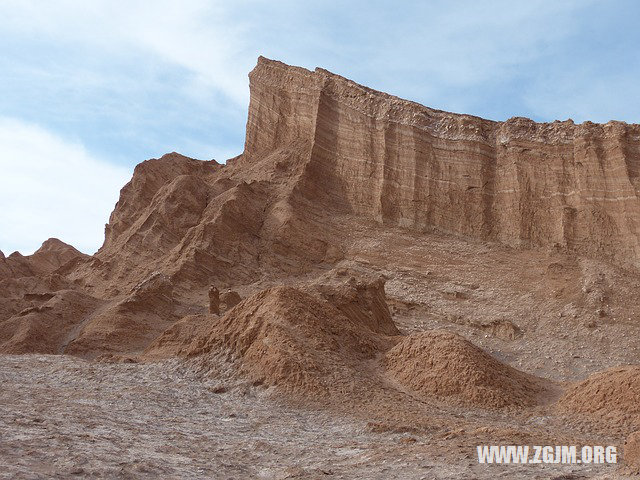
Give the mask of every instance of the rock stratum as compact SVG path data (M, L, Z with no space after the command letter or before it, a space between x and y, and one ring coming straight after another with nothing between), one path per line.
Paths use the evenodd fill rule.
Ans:
M571 122L537 123L521 117L502 122L438 111L364 87L320 68L313 72L262 59L250 75L251 95L244 157L252 160L297 144L308 161L301 193L311 199L326 195L332 204L387 225L395 225L421 231L432 227L446 232L518 246L555 245L588 254L603 254L636 264L639 258L640 126L611 121L603 126L587 122L578 126Z
M64 354L104 362L155 362L177 359L201 374L221 381L220 393L235 388L264 388L288 399L367 419L372 432L432 432L449 426L442 438L494 439L517 444L530 440L585 445L592 431L620 439L639 429L638 408L637 368L639 350L640 242L640 126L621 123L537 123L521 117L499 122L436 110L373 90L322 69L310 71L261 57L249 76L251 89L244 153L223 163L196 160L174 153L140 163L125 186L105 228L105 242L91 257L56 239L47 240L34 255L0 254L0 354ZM540 428L526 419L546 416L551 424Z

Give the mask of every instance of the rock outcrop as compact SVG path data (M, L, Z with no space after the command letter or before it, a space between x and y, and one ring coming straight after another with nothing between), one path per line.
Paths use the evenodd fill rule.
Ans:
M242 299L238 292L232 290L228 290L223 292L220 296L220 300L222 307L226 310L230 309L242 301Z
M23 256L19 252L15 252L6 257L0 251L0 280L11 278L17 278L35 276L43 276L51 273L69 263L89 258L89 256L80 252L73 247L55 238L50 238L44 242L40 248L31 255Z
M610 255L620 262L638 264L640 257L639 229L640 213L640 126L616 122L600 125L587 122L576 126L572 121L539 123L520 117L501 122L439 111L369 89L318 67L314 72L262 58L250 75L251 95L244 156L245 162L254 162L281 149L296 148L306 159L305 172L298 185L298 194L310 199L327 198L332 205L387 225L396 225L420 231L430 229L518 246L557 246L584 254Z
M220 312L220 297L219 290L214 286L210 287L208 292L209 302L209 313L218 315Z

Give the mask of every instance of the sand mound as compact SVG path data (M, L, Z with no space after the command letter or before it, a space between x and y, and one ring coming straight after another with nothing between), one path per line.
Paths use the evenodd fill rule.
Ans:
M508 406L530 406L536 404L538 397L545 391L541 380L526 374L500 362L459 335L444 331L432 331L419 333L408 336L389 351L385 359L388 376L399 384L424 396L458 401L467 404L489 408L498 408Z
M558 406L563 409L583 413L594 413L604 410L615 410L633 414L640 414L640 366L625 366L606 370L595 374L570 388L558 402Z
M367 381L366 363L393 344L393 339L381 332L395 330L390 316L385 324L375 317L375 306L370 303L371 298L354 297L354 302L345 313L324 298L315 287L302 287L278 286L253 295L240 303L221 318L214 315L189 316L172 326L146 350L147 357L177 356L198 357L205 365L209 358L217 358L221 352L238 361L241 374L252 381L295 393L318 395L337 390L354 390L356 384ZM344 299L359 291L356 286L345 286L341 294L335 289L333 294ZM372 290L382 287L382 283L368 287Z
M585 380L570 387L559 401L557 405L560 411L571 414L577 414L589 417L597 422L605 423L608 427L626 430L640 428L640 366L624 366L610 369L594 374Z

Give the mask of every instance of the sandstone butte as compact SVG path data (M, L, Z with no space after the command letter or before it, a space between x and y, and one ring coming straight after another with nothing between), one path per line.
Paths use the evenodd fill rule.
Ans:
M637 367L617 368L638 362L638 295L640 291L640 125L561 122L539 123L520 117L501 122L436 110L370 89L320 68L310 71L261 57L250 75L250 96L244 153L223 163L196 160L174 153L139 164L111 214L101 249L90 257L53 238L32 255L0 254L0 352L7 354L68 354L106 361L148 361L177 356L215 374L221 361L234 363L238 377L271 387L297 401L319 401L353 415L369 415L374 429L409 423L417 428L425 421L425 404L453 409L497 409L504 416L534 408L554 419L553 438L575 438L574 422L593 421L593 429L622 439L639 429L637 410L640 394L633 380ZM518 423L516 438L526 439L531 427ZM209 290L216 286L216 306L209 312ZM611 424L601 422L604 410L616 412ZM597 372L615 366L615 375Z

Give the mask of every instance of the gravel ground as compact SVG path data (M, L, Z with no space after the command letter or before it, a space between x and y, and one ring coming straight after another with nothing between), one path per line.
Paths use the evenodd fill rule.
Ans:
M372 433L364 423L319 411L288 407L268 392L240 384L221 393L217 381L203 379L177 362L146 364L116 364L89 362L67 356L26 355L0 357L0 479L66 478L158 478L273 479L296 478L312 479L369 478L373 479L522 478L584 478L599 471L585 468L533 466L480 466L470 454L464 461L449 465L429 448L429 439L394 433Z

